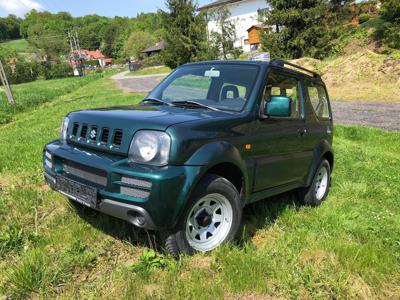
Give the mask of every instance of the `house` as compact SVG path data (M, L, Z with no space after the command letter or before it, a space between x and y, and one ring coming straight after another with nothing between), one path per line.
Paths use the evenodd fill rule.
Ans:
M70 54L69 57L70 57L70 61L75 59L76 60L77 56L80 60L87 61L98 61L99 65L102 67L104 67L111 64L112 63L112 59L111 58L107 58L103 55L99 49L93 51L82 49Z
M250 50L253 51L258 50L260 47L261 42L260 33L262 31L266 31L267 29L267 27L262 24L255 24L257 25L252 25L248 30L247 28L248 36L248 43L250 46Z
M147 55L148 56L150 56L158 54L163 50L165 49L165 43L162 39L161 41L155 44L155 45L145 49L142 51L140 52Z
M266 0L218 0L201 7L198 9L206 12L208 23L208 30L210 34L213 32L221 32L217 21L213 16L215 12L222 9L226 9L229 13L228 21L232 21L235 25L236 35L236 40L234 44L235 47L241 47L244 52L250 52L254 48L258 48L259 44L260 44L258 35L262 26L259 25L263 18L263 12L269 8L269 6ZM249 44L251 39L254 44Z

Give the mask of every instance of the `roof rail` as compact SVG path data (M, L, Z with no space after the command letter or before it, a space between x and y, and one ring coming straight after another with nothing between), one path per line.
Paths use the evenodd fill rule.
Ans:
M302 71L310 74L314 77L316 78L320 78L321 76L317 73L313 71L300 66L280 59L275 59L270 62L271 65L276 66L284 67L286 65L293 67Z

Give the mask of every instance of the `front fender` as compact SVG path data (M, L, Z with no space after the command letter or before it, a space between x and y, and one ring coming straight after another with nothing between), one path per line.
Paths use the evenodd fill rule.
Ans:
M198 166L203 166L201 175L200 173L197 180L199 180L211 169L216 166L223 163L229 163L235 165L241 172L243 176L244 182L244 198L241 200L246 200L250 190L249 185L249 179L246 164L246 162L238 148L231 144L227 142L223 141L219 141L215 142L212 142L204 145L193 154L185 163L185 165Z

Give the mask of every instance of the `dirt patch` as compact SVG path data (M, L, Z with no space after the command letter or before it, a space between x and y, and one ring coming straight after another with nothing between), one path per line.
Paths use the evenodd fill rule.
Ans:
M211 261L211 257L201 256L196 256L191 259L191 267L207 270L210 270Z
M273 300L284 299L282 298L265 294L257 293L239 293L237 294L230 294L225 296L224 299L227 300Z

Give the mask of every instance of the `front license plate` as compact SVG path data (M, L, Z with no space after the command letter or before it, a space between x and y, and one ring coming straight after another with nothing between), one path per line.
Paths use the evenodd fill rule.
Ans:
M80 183L61 176L57 176L56 181L57 190L64 194L70 198L84 205L94 208L97 206L97 189Z

